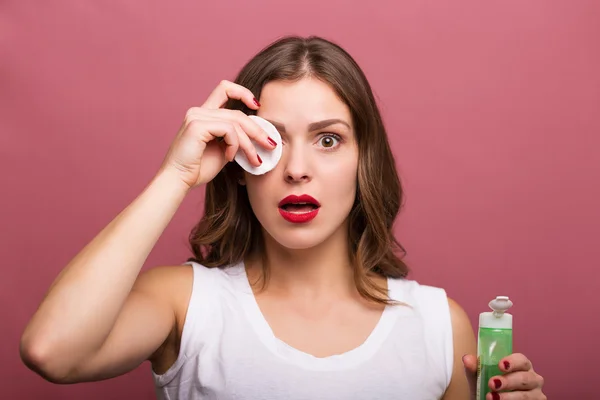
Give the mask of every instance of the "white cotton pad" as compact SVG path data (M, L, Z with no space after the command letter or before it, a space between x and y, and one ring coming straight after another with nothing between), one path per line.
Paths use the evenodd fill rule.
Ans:
M276 166L280 159L282 154L282 141L281 136L275 127L268 121L260 117L253 115L248 116L265 131L269 137L273 139L277 144L273 150L266 149L251 139L250 139L262 161L261 165L257 167L251 165L242 149L239 149L234 159L246 171L254 175L261 175L270 171Z

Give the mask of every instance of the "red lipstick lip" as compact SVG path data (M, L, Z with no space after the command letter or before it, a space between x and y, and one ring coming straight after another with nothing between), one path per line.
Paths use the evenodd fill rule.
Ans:
M297 224L306 223L310 221L316 217L320 209L320 203L315 199L313 197L306 194L300 195L290 195L286 197L279 202L279 211L282 217L288 222ZM294 213L286 210L284 207L287 204L293 204L296 203L306 203L311 204L317 207L311 211L300 213Z
M308 203L316 205L318 207L320 207L320 203L315 199L311 196L306 194L301 194L303 195L290 195L286 197L279 202L278 207L282 207L286 204L295 203Z
M289 212L282 208L279 208L280 215L288 222L297 224L306 223L314 219L317 215L320 209L318 208L308 212L299 214Z

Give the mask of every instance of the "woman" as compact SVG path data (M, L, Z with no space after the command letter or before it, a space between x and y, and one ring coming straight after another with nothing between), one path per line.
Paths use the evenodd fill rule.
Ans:
M476 342L468 318L457 302L448 299L444 291L404 279L408 269L397 253L402 249L392 236L392 224L400 208L402 191L382 121L366 78L351 57L340 47L323 39L287 37L262 50L242 70L234 83L222 81L201 107L191 107L158 172L142 193L85 247L62 271L22 335L22 357L26 364L51 382L68 383L105 379L121 375L150 359L159 399L427 399L464 400L474 396ZM143 263L189 190L206 183L206 213L189 238L195 257L184 265L153 268L140 274ZM542 399L542 380L525 356L515 353L499 363L504 375L490 379L491 399ZM283 156L275 169L263 175L249 175L232 160L239 149L256 167L262 163L251 140L270 151L278 146L247 114L256 114L272 122L282 135Z

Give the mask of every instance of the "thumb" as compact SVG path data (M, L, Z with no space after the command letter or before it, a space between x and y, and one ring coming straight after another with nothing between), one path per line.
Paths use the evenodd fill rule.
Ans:
M465 369L465 373L467 377L472 393L475 393L476 384L477 380L477 357L473 355L466 355L462 357L463 364Z
M464 355L462 358L463 364L468 375L469 374L476 374L477 370L477 360L476 356L472 355Z

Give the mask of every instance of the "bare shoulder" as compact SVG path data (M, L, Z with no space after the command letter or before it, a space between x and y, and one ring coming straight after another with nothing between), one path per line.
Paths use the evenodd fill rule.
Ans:
M476 354L476 341L473 329L468 315L460 304L450 298L448 298L452 326L453 338L453 365L452 378L449 386L443 398L445 400L466 399L470 398L470 384L467 378L462 360L463 355Z
M469 317L461 305L452 298L448 297L448 301L452 323L453 330L455 333L459 332L468 333L473 335L472 326Z
M189 281L191 287L193 272L191 265L175 265L171 266L159 266L148 269L139 274L133 289L136 290L144 290L159 287L166 289L183 284Z
M170 304L178 317L181 312L185 313L191 294L193 283L193 270L191 266L187 265L176 265L172 266L160 266L151 268L144 271L139 275L132 289L133 292L143 293L163 302Z
M460 360L464 354L472 354L475 350L475 337L472 325L469 317L461 305L451 298L448 298L452 327L455 352L461 353L459 354L455 354L455 359Z

